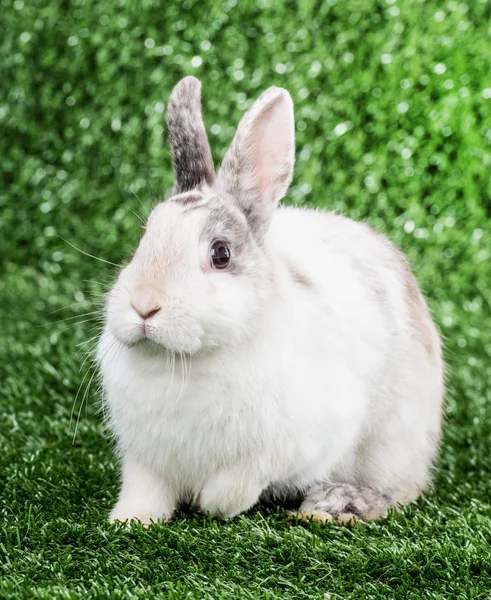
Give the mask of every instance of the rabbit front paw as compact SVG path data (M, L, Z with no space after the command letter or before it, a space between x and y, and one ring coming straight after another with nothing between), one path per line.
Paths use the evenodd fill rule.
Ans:
M147 505L144 501L122 498L115 505L109 515L109 522L127 522L128 524L132 521L139 522L146 526L158 522L169 520L171 514L171 510L167 508L168 514L166 514L165 509L159 505Z
M123 522L138 521L145 525L149 525L154 522L171 520L174 508L173 496L160 478L148 469L134 461L126 459L123 466L123 480L119 498L109 515L109 522Z
M245 481L241 476L235 473L221 472L209 479L201 490L196 499L196 504L203 513L209 513L212 517L225 518L233 517L248 510L258 501L262 488L260 485L249 480Z

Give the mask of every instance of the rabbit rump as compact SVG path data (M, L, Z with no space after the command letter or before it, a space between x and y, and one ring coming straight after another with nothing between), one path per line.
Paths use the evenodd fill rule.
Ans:
M168 126L176 183L169 198L153 210L135 253L107 296L105 329L97 347L110 423L122 462L122 488L110 520L151 522L171 518L177 505L188 502L215 516L231 517L251 508L261 498L300 498L297 511L323 521L380 518L392 507L415 500L427 485L438 446L443 388L443 368L439 336L406 259L389 241L363 224L320 210L277 207L292 178L294 162L294 121L292 100L285 90L271 86L244 116L216 175L200 109L200 82L188 76L175 87L168 104Z

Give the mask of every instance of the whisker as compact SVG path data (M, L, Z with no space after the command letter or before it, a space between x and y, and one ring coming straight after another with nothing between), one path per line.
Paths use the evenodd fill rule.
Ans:
M49 340L54 333L58 335L60 335L66 331L67 331L72 328L85 323L97 321L99 319L96 317L91 317L93 318L86 319L79 322L72 323L67 327L63 329L60 331L56 331L54 332L49 336L41 339L42 342Z
M192 364L192 356L193 355L189 354L189 365L188 380L187 385L188 385L191 378Z
M93 350L88 350L79 370L79 374L81 372L84 366L89 358L93 357ZM90 339L93 339L99 336L93 336L95 337Z
M90 373L91 367L93 370L91 377L85 389L78 412L72 443L75 443L78 426L83 408L85 402L89 395L91 385L98 371L97 363L88 368L77 393L72 410L70 421L70 430L76 404L80 391L87 376ZM116 343L121 345L116 338L115 338L106 350L102 358L103 360L108 353L109 353ZM90 357L94 355L89 351L84 362ZM88 410L88 403L86 406L86 410Z
M173 352L172 351L171 358L172 356L171 371L171 386L173 385L174 381L175 372L176 362L176 354Z
M192 359L191 355L189 355L189 366L187 363L186 356L185 354L183 355L184 361L186 374L185 375L185 380L184 393L185 393L189 384L190 379L191 375L191 371Z
M76 440L77 430L78 432L78 427L83 406L89 390L92 382L97 372L97 368L94 367L94 370L87 386L86 387L81 403L80 408L78 412L77 419L74 431L73 439L72 440L72 444L74 444Z
M185 364L183 360L183 354L179 351L179 356L181 364L181 385L178 397L178 402L179 402L182 396L184 388L185 376Z
M71 429L71 427L74 413L79 394L85 381L85 380L90 372L90 367L86 372L80 384L75 397L70 416L69 427L69 432Z
M153 206L157 205L158 204L160 200L159 196L155 193L155 191L150 185L148 177L144 174L145 183L148 191L152 200Z
M78 305L89 303L93 304L95 302L91 300L84 300L82 301L76 302L66 306L64 306L51 312L47 313L43 315L43 318L45 318L61 311L69 309L75 306L80 306Z
M112 357L111 364L117 361L121 355L125 347L122 343L116 340L115 338L113 343L108 350L109 352L114 346L115 341L117 345ZM99 409L103 412L104 419L107 420L107 415L105 411L106 407L106 403L103 392L103 385L102 381L101 381L96 392L98 395L102 393L102 401ZM107 354L107 351L102 358L103 360Z
M98 315L101 313L98 311L93 311L89 312L78 315L71 316L66 318L41 324L36 326L36 328L38 328L56 324L68 321L85 317L92 315Z
M132 187L126 186L128 190L132 193L139 202L141 205L144 211L146 218L148 218L149 212L139 197L133 189L130 188Z
M182 378L180 391L175 402L173 404L163 417L162 416L161 422L165 421L172 413L180 402L186 390L189 383L191 372L191 356L189 356L190 360L189 369L187 364L185 355L179 351L179 356L181 363L181 374ZM173 366L172 370L171 379L173 378L175 369L175 360L177 356L174 352L171 355L173 359Z
M117 264L112 262L93 255L82 250L61 236L57 235L57 237L64 241L66 243L73 248L83 254L94 259L110 265L114 266L118 268L123 268L123 265Z
M104 325L102 321L101 321L90 327L89 328L87 332L90 336L96 336L101 335L104 330ZM83 350L83 348L81 348L77 351L79 352ZM93 332L98 332L96 333Z
M100 335L98 332L97 334L90 338L84 342L79 342L81 343L76 344L76 347L80 347L79 351L84 349L82 347L97 339ZM110 333L108 332L107 332L100 338L104 337Z
M87 280L86 279L82 280L80 280L84 283L94 284L97 285L101 286L110 285L112 279L108 277L107 280L107 281Z
M145 223L145 222L141 216L134 211L132 209L131 211L139 220L144 227Z

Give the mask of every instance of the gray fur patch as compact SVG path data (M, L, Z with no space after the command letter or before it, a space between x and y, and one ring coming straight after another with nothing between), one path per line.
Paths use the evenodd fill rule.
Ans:
M189 193L178 195L172 196L168 201L174 202L183 206L195 205L201 201L204 197L198 192L194 193Z
M235 274L243 274L246 270L246 260L252 243L250 230L246 221L242 214L236 209L222 205L218 205L210 209L203 226L201 237L206 243L210 243L214 240L223 240L230 244L231 256L230 266L226 271Z
M371 520L385 517L388 510L392 505L388 496L372 488L344 483L325 483L316 484L308 491L299 509L299 514L322 513L344 522L352 518L360 518L366 520Z
M201 84L195 77L186 77L180 81L174 89L169 100L167 118L169 140L172 152L175 176L174 194L192 190L201 183L213 184L214 178L214 170L213 161L201 113L200 96Z
M209 205L205 202L189 206L184 209L183 214L187 214L194 211L199 210L206 209Z

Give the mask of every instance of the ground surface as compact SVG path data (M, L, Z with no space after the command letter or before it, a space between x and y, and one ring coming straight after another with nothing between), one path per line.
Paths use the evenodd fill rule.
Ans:
M328 592L332 598L489 598L491 594L490 556L491 526L491 291L490 287L491 217L491 2L484 0L437 2L342 0L287 2L166 2L2 0L0 30L0 517L0 598L321 598ZM409 255L445 339L448 368L448 391L443 445L433 488L418 504L377 524L347 528L292 525L278 508L265 506L224 524L190 512L180 513L172 524L128 531L105 522L117 492L118 474L110 441L103 431L96 382L86 388L92 373L81 343L93 337L98 298L115 269L81 254L61 238L90 253L118 263L132 250L141 232L137 214L143 214L171 184L170 157L165 143L164 110L171 87L186 73L203 79L205 118L217 162L222 156L243 109L271 83L288 87L297 107L297 170L287 201L339 210L388 233Z

